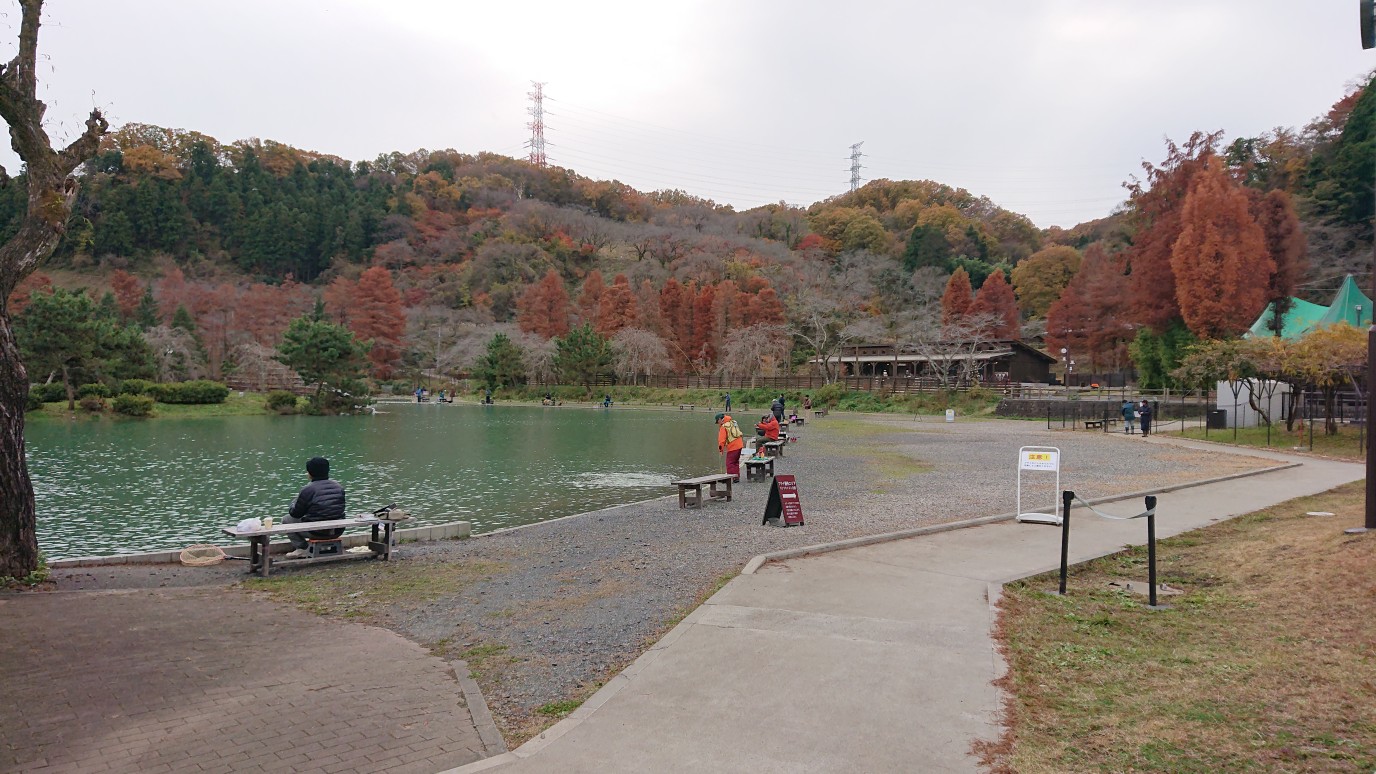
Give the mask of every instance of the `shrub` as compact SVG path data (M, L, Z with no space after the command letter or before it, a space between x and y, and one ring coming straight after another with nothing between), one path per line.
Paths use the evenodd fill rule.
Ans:
M295 413L297 402L297 398L295 394L289 391L281 390L273 390L266 394L266 408L271 411L274 411L280 414L286 414Z
M196 380L187 382L155 384L151 386L148 392L159 402L171 404L213 404L225 402L230 390L223 384L205 380Z
M90 395L81 398L78 404L82 410L93 413L103 412L107 406L104 399L95 395Z
M122 394L115 397L112 402L112 407L115 412L122 415L134 417L144 417L151 416L153 412L154 402L153 398L145 395L134 395Z
M26 398L26 412L29 411L41 410L44 406L44 402L41 396L35 391L31 389Z
M66 399L65 389L62 383L46 383L48 384L35 385L31 387L31 394L38 394L43 402L54 402Z
M147 395L155 385L154 382L143 379L127 379L122 382L119 390L119 394L126 395Z
M826 407L835 407L840 400L845 396L848 390L844 383L832 383L819 388L816 392L813 398L813 404L817 406Z
M78 398L83 398L93 396L103 398L107 398L111 397L111 391L109 387L100 383L89 383L78 386L77 393Z

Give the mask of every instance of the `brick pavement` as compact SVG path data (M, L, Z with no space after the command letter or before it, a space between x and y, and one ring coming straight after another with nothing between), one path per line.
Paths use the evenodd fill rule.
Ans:
M0 639L0 680L5 696L0 703L0 771L49 772L373 772L377 771L430 773L479 760L500 750L485 749L452 666L410 641L383 629L328 620L233 589L198 589L8 594L0 597L0 616L6 631Z

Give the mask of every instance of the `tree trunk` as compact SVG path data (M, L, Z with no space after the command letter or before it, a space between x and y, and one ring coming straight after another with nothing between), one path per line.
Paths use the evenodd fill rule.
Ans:
M21 361L8 316L0 309L0 577L23 577L38 567L36 532L35 500L26 464L24 434L24 410L29 389L27 373Z

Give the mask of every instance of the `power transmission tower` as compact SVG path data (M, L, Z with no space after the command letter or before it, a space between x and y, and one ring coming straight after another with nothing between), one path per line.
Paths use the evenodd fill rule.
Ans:
M861 183L860 170L864 167L860 164L860 160L863 155L860 151L860 147L863 145L863 141L850 146L851 152L850 156L851 164L850 170L851 174L850 185L850 191L853 192L859 188Z
M544 134L543 82L532 81L533 91L527 93L531 101L531 107L527 109L533 120L527 124L531 131L531 138L527 144L530 150L528 160L533 164L542 168L547 165L546 152L546 144Z

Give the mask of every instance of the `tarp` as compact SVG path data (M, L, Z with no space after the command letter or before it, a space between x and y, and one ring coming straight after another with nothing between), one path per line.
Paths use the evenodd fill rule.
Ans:
M1360 290L1352 276L1348 275L1323 317L1315 323L1315 327L1324 328L1343 321L1354 327L1364 327L1372 322L1372 300Z
M1286 339L1295 339L1307 332L1328 312L1329 308L1297 298L1291 298L1292 307L1284 317L1284 324L1281 336ZM1269 305L1249 330L1247 336L1258 337L1268 337L1274 335L1271 325L1273 317L1273 305Z
M1328 306L1319 305L1292 297L1292 309L1286 313L1281 337L1287 339L1296 339L1311 330L1323 328L1342 322L1357 327L1363 327L1372 323L1373 305L1371 299L1360 290L1352 276L1348 275ZM1273 315L1273 307L1270 304L1245 335L1251 337L1274 336L1270 326Z

